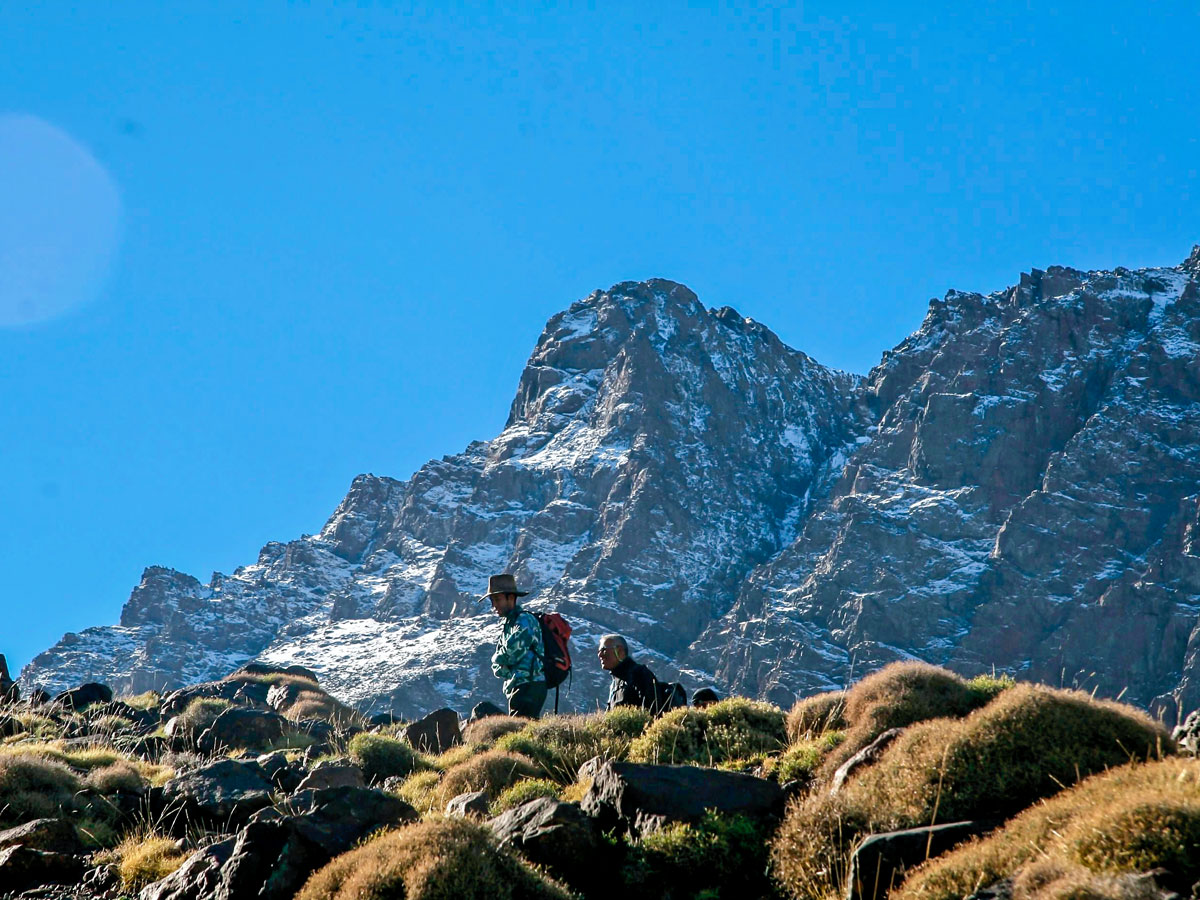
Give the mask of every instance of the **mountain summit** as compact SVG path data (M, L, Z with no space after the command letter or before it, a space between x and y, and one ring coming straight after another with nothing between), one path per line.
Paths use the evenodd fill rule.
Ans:
M787 705L794 697L833 688L896 659L918 658L973 674L995 667L1024 678L1078 686L1152 707L1170 719L1200 702L1200 246L1180 267L1084 272L1062 267L1034 270L1009 289L988 295L952 291L931 303L924 323L864 379L826 369L730 308L707 310L687 287L664 280L620 284L579 301L549 321L523 372L502 434L423 467L407 481L360 475L319 535L263 548L256 563L205 583L168 569L148 568L116 625L68 636L25 668L22 682L56 688L95 677L131 691L221 676L249 659L311 667L331 691L365 709L411 714L500 697L487 663L499 625L476 600L489 574L508 570L533 591L531 607L559 609L576 627L577 670L568 707L588 709L601 699L605 678L589 657L601 634L620 631L662 677L706 682Z
M606 676L590 663L590 650L604 632L621 631L664 678L678 670L674 661L710 625L729 610L747 574L793 542L815 498L838 472L864 426L857 403L859 379L821 366L732 309L709 310L683 285L655 279L596 292L550 319L521 377L507 425L500 436L425 466L406 482L360 475L319 535L264 547L257 562L203 585L189 575L149 568L115 625L68 636L25 668L24 682L52 687L98 677L121 689L142 690L218 676L250 658L303 663L319 672L331 691L367 709L412 713L500 698L487 663L498 627L491 610L475 601L490 573L508 570L532 590L531 607L553 606L576 626L577 668L570 705L590 709L602 695Z

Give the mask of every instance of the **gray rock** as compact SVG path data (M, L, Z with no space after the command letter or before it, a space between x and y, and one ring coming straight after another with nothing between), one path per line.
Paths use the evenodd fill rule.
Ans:
M162 795L166 811L165 817L175 832L180 833L191 822L198 822L221 828L237 827L246 822L253 813L270 804L273 785L266 773L256 762L223 759L173 778L163 786Z
M846 893L847 900L877 900L886 896L889 890L902 881L905 873L926 860L937 856L987 829L976 822L954 822L940 825L869 835L860 843L851 856Z
M489 799L487 793L483 791L477 791L460 794L449 800L446 806L445 815L463 818L468 817L486 817L489 812Z
M74 826L64 819L44 818L30 821L11 829L0 831L0 848L22 845L35 850L69 855L83 853L84 846Z
M570 884L578 884L606 870L613 860L611 847L602 839L597 821L584 813L578 804L560 802L552 798L539 798L508 811L488 822L500 845L512 846L533 862L546 866Z
M109 704L113 698L112 690L107 685L91 682L74 689L65 691L55 696L53 702L71 709L79 710L94 704Z
M442 708L430 713L404 728L404 737L412 747L428 753L439 754L462 742L458 713L448 708Z
M903 728L893 728L885 731L869 744L845 761L836 771L831 781L830 788L830 794L837 794L845 784L849 777L859 769L874 763L887 747L904 732Z
M235 748L263 751L277 744L287 735L295 733L295 724L273 712L248 708L232 707L221 712L197 739L197 750L206 754L222 753Z
M5 656L0 653L0 702L18 702L20 698L20 691L19 687L11 678L8 668Z
M140 900L213 900L222 881L223 867L230 859L237 841L235 836L212 844L194 853L174 872L165 878L142 889L138 896Z
M299 791L345 787L365 788L365 781L362 770L356 765L348 761L336 760L326 760L316 764L304 777L296 789Z
M1181 724L1177 725L1172 732L1172 737L1180 746L1181 750L1193 756L1200 752L1200 708L1190 712Z
M44 885L71 884L79 880L85 868L82 858L67 854L39 850L19 844L0 848L0 883L7 892L18 893Z
M782 813L784 793L775 782L749 775L701 767L648 765L609 761L598 769L581 805L584 812L597 819L604 828L617 826L643 834L668 822L694 822L700 820L707 810L753 816L776 816Z

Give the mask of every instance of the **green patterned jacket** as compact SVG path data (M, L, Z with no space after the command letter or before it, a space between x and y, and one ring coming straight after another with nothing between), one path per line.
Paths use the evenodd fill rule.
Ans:
M544 680L543 665L544 650L540 623L531 613L517 605L504 617L501 636L491 660L493 675L503 680L503 690L506 696L510 696L523 684Z

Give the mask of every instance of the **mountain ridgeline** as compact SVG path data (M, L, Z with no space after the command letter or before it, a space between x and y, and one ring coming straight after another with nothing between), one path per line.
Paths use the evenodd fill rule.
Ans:
M331 692L365 711L410 715L500 698L488 661L499 625L477 598L489 574L509 570L533 590L530 607L557 609L575 625L576 675L562 708L594 709L608 679L590 657L601 634L619 631L660 676L790 703L794 697L834 688L897 659L918 658L969 674L993 670L1124 698L1174 717L1200 699L1200 247L1180 267L1086 272L1056 267L1022 276L1018 285L988 296L954 291L932 302L924 323L864 378L827 369L730 308L708 310L688 288L665 280L620 284L577 302L549 320L520 379L506 427L496 438L427 464L406 481L362 474L319 534L263 547L256 562L204 583L170 569L148 568L115 624L68 635L22 670L23 684L57 689L93 679L133 692L219 677L250 659L311 667Z

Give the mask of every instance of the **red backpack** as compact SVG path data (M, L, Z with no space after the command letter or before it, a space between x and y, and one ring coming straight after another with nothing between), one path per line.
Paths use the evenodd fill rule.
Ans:
M543 670L547 687L554 687L556 692L555 699L555 712L558 713L558 688L571 672L572 666L570 654L569 641L572 629L568 622L559 613L533 613L541 627L544 651L543 660Z

